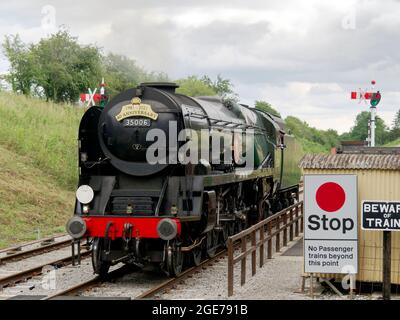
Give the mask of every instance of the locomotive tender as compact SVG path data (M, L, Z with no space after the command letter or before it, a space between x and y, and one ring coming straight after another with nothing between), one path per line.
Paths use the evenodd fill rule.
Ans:
M224 101L215 97L191 97L175 93L177 85L172 83L143 83L116 96L102 108L94 106L87 110L82 118L79 129L79 187L76 193L75 215L67 222L67 231L77 241L85 237L92 242L92 260L94 272L102 276L106 275L110 266L122 262L141 266L152 264L159 266L172 277L179 274L186 263L198 265L204 256L212 257L231 235L295 202L298 195L299 172L295 155L299 153L293 137L285 133L284 123L281 118L231 101ZM191 142L196 142L190 153L199 161L184 161L177 150ZM166 161L149 162L149 154ZM165 144L160 143L162 135L167 138ZM223 143L213 145L217 140Z

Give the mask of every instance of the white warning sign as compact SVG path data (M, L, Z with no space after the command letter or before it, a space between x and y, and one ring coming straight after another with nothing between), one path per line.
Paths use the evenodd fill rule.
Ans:
M354 175L305 175L304 181L304 260L305 272L312 273L357 273L358 265L358 240L357 195L357 177Z

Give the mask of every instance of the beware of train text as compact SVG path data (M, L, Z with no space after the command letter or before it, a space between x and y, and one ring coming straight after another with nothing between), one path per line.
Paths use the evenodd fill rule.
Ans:
M400 231L400 202L386 201L382 201L366 200L362 202L362 229L367 230L375 230L396 231Z

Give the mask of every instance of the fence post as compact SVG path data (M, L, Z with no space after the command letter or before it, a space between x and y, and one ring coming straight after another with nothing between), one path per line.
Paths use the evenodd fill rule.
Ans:
M296 220L295 225L295 236L298 237L299 233L299 222L298 215L299 217L298 212L299 206L297 205L295 209L295 216Z
M241 260L241 285L242 287L245 283L246 279L246 255L244 255ZM242 238L241 239L241 248L242 253L245 253L246 251L246 242L247 238L246 236Z
M252 250L251 260L252 268L252 275L253 277L256 273L256 252L257 254L256 247L256 230L253 230L251 234L251 238Z
M299 207L300 207L300 218L301 216L300 221L300 233L303 233L304 216L303 213L303 202L302 202Z
M272 258L272 236L271 238L272 232L272 221L269 221L267 224L268 235L267 252L267 258L270 259Z
M293 219L294 209L292 209L294 208L290 209L290 213L289 217L290 221L289 232L289 241L293 241L294 232L293 231Z
M287 217L288 211L285 211L284 215L283 216L283 224L284 228L283 233L283 245L284 247L287 246L287 228L288 230L287 221Z
M233 287L234 275L233 256L233 242L231 238L228 238L228 297L233 295Z
M276 219L276 223L275 225L277 234L276 235L276 252L279 252L280 250L280 230L279 232L280 226L280 216L278 215Z
M259 247L260 260L259 262L260 268L263 267L264 261L264 225L259 229L260 231L260 249Z

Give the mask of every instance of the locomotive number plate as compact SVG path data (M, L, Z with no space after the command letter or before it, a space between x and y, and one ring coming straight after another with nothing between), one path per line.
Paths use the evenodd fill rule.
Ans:
M129 118L123 120L123 125L126 127L150 127L151 125L151 121L150 119L138 118Z

